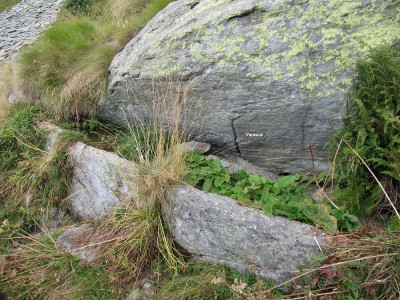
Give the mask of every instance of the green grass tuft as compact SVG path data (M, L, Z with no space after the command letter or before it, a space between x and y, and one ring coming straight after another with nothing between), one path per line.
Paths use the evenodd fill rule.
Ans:
M16 112L0 133L0 222L7 224L0 233L1 238L9 238L22 232L32 233L36 231L39 225L46 221L50 209L64 207L64 199L69 195L72 172L72 163L67 154L67 146L84 138L80 133L67 131L61 134L56 141L55 146L49 151L44 150L47 133L39 130L36 126L37 122L45 120L46 116L40 105L29 108Z
M142 27L160 10L166 6L170 1L162 0L137 0L133 1L119 0L102 1L88 0L72 0L67 2L66 9L57 23L45 31L35 43L24 50L20 56L21 74L23 79L36 89L36 96L54 116L60 119L74 118L78 123L81 118L91 117L96 114L100 98L105 97L109 65L113 57L129 40ZM118 7L122 11L118 15L114 14ZM74 14L69 13L67 9L72 10Z

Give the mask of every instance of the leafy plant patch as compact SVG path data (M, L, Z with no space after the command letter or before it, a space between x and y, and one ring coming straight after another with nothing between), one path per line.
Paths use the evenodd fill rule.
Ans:
M340 187L337 191L335 197L337 202L349 209L353 213L366 217L378 209L382 210L384 197L382 190L366 167L356 156L355 151L362 157L382 184L394 202L398 202L400 190L400 45L386 46L371 50L368 59L360 61L357 65L358 78L352 96L349 100L347 113L343 130L339 132L334 141L334 154L340 140L345 140L353 149L349 147L343 147L336 159L335 175Z
M204 155L197 153L192 153L187 156L186 161L189 167L189 172L185 180L190 184L207 192L215 193L233 198L239 201L244 205L261 209L269 216L274 215L278 215L309 224L317 224L331 234L335 234L339 230L345 230L349 231L358 229L358 219L354 216L350 214L344 209L335 209L326 201L319 203L306 193L306 184L299 182L302 176L298 175L292 175L283 177L276 181L271 180L257 174L250 174L245 171L239 171L230 174L218 159L207 159Z

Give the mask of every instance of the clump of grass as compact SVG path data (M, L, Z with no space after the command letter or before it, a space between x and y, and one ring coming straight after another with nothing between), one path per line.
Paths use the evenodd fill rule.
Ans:
M44 104L56 117L63 118L87 116L91 116L95 114L98 100L104 95L106 84L107 68L114 53L113 46L105 43L101 31L89 18L72 18L56 25L45 31L36 43L25 50L21 56L22 77L32 81Z
M108 268L114 272L120 275L120 283L128 283L150 274L154 266L154 262L166 264L168 271L174 271L179 265L183 264L183 258L175 248L172 238L169 233L162 220L159 206L155 204L144 208L139 208L131 205L117 211L113 217L102 224L98 230L102 233L98 237L103 241L99 247L100 257L100 261L109 261Z
M103 266L99 266L95 268L82 263L79 258L64 252L59 249L56 242L57 234L53 235L46 234L41 236L21 236L20 239L14 239L14 243L18 244L18 248L13 250L9 253L0 259L0 275L3 279L0 282L0 289L11 299L81 299L85 294L85 299L121 299L121 293L118 287L110 282Z
M190 264L178 274L163 283L154 298L159 300L166 299L216 299L217 295L221 300L221 296L225 296L228 300L233 294L227 286L227 273L224 267L217 266L198 263L196 264Z
M167 90L154 92L159 96L154 98L152 114L145 120L139 118L128 122L128 130L124 138L124 153L125 157L134 159L136 168L134 176L138 188L137 193L139 201L135 203L125 203L124 207L116 212L114 217L101 224L99 229L102 234L102 240L107 242L101 243L100 251L105 259L109 261L118 270L124 274L125 279L137 278L145 275L151 271L155 261L159 264L164 264L170 272L176 271L179 266L183 264L183 258L174 245L172 237L163 221L162 214L168 191L182 181L186 174L186 169L183 152L180 145L185 135L183 128L182 111L186 101L181 95L180 88L174 88L170 86Z
M20 0L2 0L4 1L0 2L0 13L4 11L9 8L10 8L20 2L22 1Z
M36 43L26 48L21 55L20 60L22 77L32 85L36 87L37 95L43 102L47 109L60 119L74 118L78 121L82 118L93 116L97 111L98 102L105 95L109 65L114 55L128 42L129 38L149 21L156 13L170 2L166 0L151 0L147 1L139 0L132 1L118 0L109 1L81 0L67 1L67 9L72 10L74 15L65 12L57 23L43 33ZM119 7L119 11L115 17L110 8Z
M384 229L380 229L375 226L368 226L358 233L354 233L343 237L331 245L331 249L325 261L327 266L319 270L319 275L323 278L322 283L325 288L332 288L332 290L343 291L343 294L366 299L399 299L400 295L400 232L389 232Z
M45 220L48 211L52 208L63 207L63 200L68 196L72 174L72 163L69 159L66 151L69 144L83 138L81 134L67 131L60 136L51 150L45 151L45 143L47 134L36 127L36 123L47 118L40 106L35 106L17 112L5 126L0 134L0 221L7 224L0 234L2 238L8 238L19 232L35 232L38 224Z
M400 185L400 121L399 117L400 109L400 45L393 46L385 46L371 50L369 59L360 61L357 66L358 79L355 85L354 93L349 101L348 112L344 128L337 136L337 140L344 140L349 147L344 146L336 157L335 174L341 188L336 193L336 202L345 206L352 212L365 217L369 216L374 211L393 211L389 204L385 200L384 189L391 199L399 205ZM372 174L382 183L383 190L377 183ZM365 165L359 158L364 158ZM366 168L365 163L370 169Z
M2 66L0 66L0 74L1 72L0 79L0 128L4 125L5 121L8 116L11 104L8 102L8 98L10 93L12 78L13 75L11 66L7 64L6 64Z

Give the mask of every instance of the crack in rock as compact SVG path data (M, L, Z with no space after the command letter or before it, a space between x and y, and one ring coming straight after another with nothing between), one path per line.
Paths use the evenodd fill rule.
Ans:
M239 143L237 139L237 135L234 123L235 121L236 120L244 116L242 115L241 115L234 118L232 118L231 124L234 140L234 144L239 157L241 157L241 152Z

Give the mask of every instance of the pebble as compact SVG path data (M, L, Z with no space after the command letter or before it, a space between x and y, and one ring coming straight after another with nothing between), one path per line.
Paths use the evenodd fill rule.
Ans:
M58 13L64 1L65 0L22 0L21 2L1 13L0 14L0 62L10 57L21 49L25 45L33 42L44 29L55 21Z

